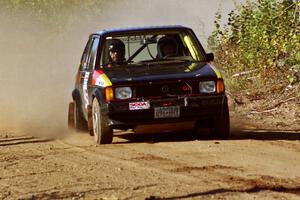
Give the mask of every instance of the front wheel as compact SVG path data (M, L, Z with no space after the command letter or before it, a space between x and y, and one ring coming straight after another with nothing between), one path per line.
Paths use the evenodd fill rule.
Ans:
M94 98L92 108L93 126L93 128L94 138L97 144L108 144L112 143L113 137L113 129L108 126L108 117L105 115L101 113L101 108L98 100L96 99L98 98Z
M230 119L228 106L226 103L223 107L223 108L222 112L220 116L216 118L211 128L210 129L212 136L215 139L225 140L229 138L230 132Z

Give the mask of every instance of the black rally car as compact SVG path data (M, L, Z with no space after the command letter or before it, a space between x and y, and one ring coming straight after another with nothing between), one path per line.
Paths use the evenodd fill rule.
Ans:
M139 125L185 122L195 122L195 127L209 127L212 135L215 139L226 139L229 135L229 112L223 79L220 73L212 63L214 54L206 54L198 39L190 28L179 26L160 26L158 27L148 27L105 30L91 34L84 50L76 78L75 88L72 93L73 101L69 105L69 127L79 130L89 130L91 135L94 135L95 141L100 144L111 143L113 138L113 129L134 129Z

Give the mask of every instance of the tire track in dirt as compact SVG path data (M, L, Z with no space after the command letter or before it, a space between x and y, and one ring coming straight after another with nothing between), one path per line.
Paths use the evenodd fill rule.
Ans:
M193 160L197 160L201 159L206 160L211 159L212 152L207 151L207 147L213 150L218 149L223 149L227 151L228 145L224 145L220 147L219 145L228 143L229 142L222 141L191 141L192 146L196 144L200 144L199 150L189 152L178 146L178 142L176 145L173 145L169 142L150 144L137 145L133 145L127 144L120 146L120 148L126 149L126 154L132 155L126 158L128 160L136 159L137 160L143 160L145 161L161 163L165 165L169 165L175 167L185 167L189 168L198 167L202 167L219 166L214 164L216 162L206 162L201 164L196 162L190 162ZM242 150L241 154L246 153L248 148L250 151L252 146L255 144L257 148L260 146L264 146L265 141L261 141L253 140L255 141L247 140L247 145L245 147L239 146L233 150L235 151L240 151ZM235 166L234 168L236 172L246 170L248 169L241 166ZM204 148L200 145L203 142L208 145ZM108 147L108 151L104 152L109 156L110 147ZM233 165L219 165L220 166L224 166L224 168L232 166ZM235 142L232 145L236 146L239 142ZM190 163L191 165L187 166L183 163ZM214 160L220 159L218 155ZM209 153L208 156L204 154ZM114 146L119 146L117 145L111 145ZM215 153L218 154L218 152Z
M229 170L231 175L238 171L243 172L244 171L242 167L235 167L220 165L204 166L198 167L200 166L192 166L181 163L170 159L166 157L150 154L140 151L142 149L135 147L137 146L128 145L128 147L124 147L127 145L122 145L122 149L123 147L128 154L128 150L132 156L130 159L126 158L132 162L138 161L146 161L150 165L158 167L160 171L164 171L163 175L167 171L171 173L174 177L174 172L178 177L178 173L179 174L190 177L196 177L195 184L199 181L200 175L199 177L199 172L201 174L206 173L206 181L201 181L204 183L214 182L217 183L223 182L223 186L227 176ZM155 150L161 153L160 148L165 149L165 145L159 146L155 145ZM241 191L236 190L232 190L228 189L227 192L237 192L242 193L246 191L246 189L240 190ZM165 165L171 166L175 169L166 169L162 167ZM167 150L173 152L174 148L171 147ZM230 188L231 184L227 183L227 187ZM144 163L139 163L139 165L145 166ZM239 178L239 176L231 176L232 177ZM170 175L168 172L167 174L169 177ZM179 153L176 150L175 153ZM139 156L133 156L137 154ZM197 173L191 173L192 171ZM243 182L246 184L248 182ZM84 148L88 151L88 149ZM119 158L116 159L119 160ZM202 177L203 178L203 174Z
M229 141L167 141L150 144L146 142L126 142L123 145L117 137L116 144L99 146L94 144L88 135L69 135L76 141L70 141L64 139L38 143L26 143L1 147L1 165L5 168L0 175L0 187L1 193L0 197L31 199L31 197L48 199L59 198L107 198L111 197L121 199L143 199L151 196L168 199L189 198L205 199L212 197L220 198L237 196L243 199L252 195L264 198L268 194L284 198L288 196L296 199L294 195L299 195L297 192L300 181L297 177L293 180L290 176L284 177L268 175L262 171L257 171L254 165L243 163L239 154L248 154L247 160L257 157L266 158L274 151L288 151L277 156L287 155L294 150L283 148L261 141L251 140ZM260 150L272 148L264 153L255 154ZM12 138L4 138L5 142L11 142Z
M167 188L171 184L179 187L183 184L189 185L191 182L195 182L198 180L184 175L182 177L178 176L169 176L172 174L155 169L149 166L141 166L134 162L101 154L101 147L90 148L83 148L65 144L59 141L53 141L42 145L46 148L38 148L33 152L36 154L31 156L25 155L26 159L20 156L15 156L14 159L17 160L22 159L22 162L32 159L39 159L43 158L43 162L51 157L55 157L55 162L58 163L53 169L57 169L66 165L75 167L76 170L81 165L81 169L78 171L85 172L83 176L74 177L75 179L84 179L87 177L91 177L95 176L95 170L89 168L92 166L98 166L94 167L101 170L103 174L96 173L96 176L101 179L106 178L106 181L99 183L105 186L105 182L113 181L116 185L117 180L111 180L111 177L105 177L105 173L113 173L116 178L118 174L126 172L129 177L135 174L139 177L134 181L129 184L125 183L117 184L121 187L114 188L118 194L118 188L121 193L130 190L134 192L149 187L154 193L156 189L151 189L151 187L156 187L157 180L165 184L160 185L167 190ZM64 168L57 171L54 170L50 171L43 170L39 173L34 172L24 172L18 175L4 177L7 179L15 180L20 178L33 179L39 176L45 176L42 174L48 174L58 176L66 173L66 169ZM49 193L54 192L58 190L65 191L73 187L68 186L68 184L62 184L57 187L55 191L49 190ZM39 192L43 191L43 186L39 190L35 190L32 184L33 189L29 186L27 189L33 195L39 194ZM93 185L87 182L83 181L86 185L81 184L81 190L87 191L87 188L93 188ZM26 149L31 144L24 144L18 147ZM93 178L88 181L95 182L97 181ZM43 157L36 156L44 154ZM68 172L72 174L72 170ZM96 187L94 191L98 191ZM99 162L102 165L99 167ZM107 188L111 188L108 185Z
M228 166L220 165L213 165L211 166L203 166L199 167L198 165L198 167L194 166L194 167L189 166L185 166L178 168L173 169L172 171L177 172L186 172L191 173L193 171L212 171L223 170L240 171L245 171L241 168Z
M125 171L129 170L137 174L142 175L142 182L146 180L150 183L151 186L153 183L157 182L157 177L161 177L159 186L155 186L156 189L158 187L167 189L170 185L168 184L172 183L171 187L184 185L189 185L188 191L194 188L190 186L195 184L194 190L199 187L199 179L192 177L188 175L184 175L174 174L174 173L159 169L159 165L153 165L147 166L139 164L141 163L136 163L136 160L131 161L120 158L113 157L110 155L104 155L106 154L99 155L98 153L99 149L96 148L96 151L92 150L89 148L84 148L72 145L75 150L87 155L89 158L94 157L92 160L96 160L100 158L104 165L106 163L102 161L107 161L113 166L121 166L121 171ZM137 190L134 188L142 188L139 184L138 186L130 187L129 190ZM151 184L151 180L149 181L149 179L152 175L154 178ZM135 180L133 185L136 185L140 182ZM155 159L161 160L162 159L156 156ZM126 149L122 151L126 151L128 149L124 148ZM70 145L63 143L65 145Z
M31 185L36 187L35 183L30 183L30 180L36 177L44 177L48 175L56 172L56 170L47 170L46 167L40 167L42 166L39 161L42 161L45 156L45 151L41 151L41 144L40 142L44 143L42 148L47 146L52 143L53 145L53 141L46 139L38 138L30 136L24 136L20 137L5 137L5 139L1 139L2 150L1 163L1 167L3 170L0 177L0 185L8 190L5 194L14 195L23 194L27 192L26 186ZM24 184L28 182L30 184Z
M129 165L132 169L132 163L134 163L135 167L144 171L144 174L147 170L153 170L154 167L156 171L159 171L162 176L169 176L167 177L173 176L178 178L178 176L190 177L193 177L193 183L190 182L189 184L199 184L199 179L200 181L202 177L202 184L210 184L214 182L219 185L221 181L222 183L222 179L230 170L233 174L237 171L243 171L241 168L237 167L224 166L220 165L209 166L195 167L187 166L186 164L175 162L168 158L150 154L145 154L145 152L141 152L136 149L132 145L128 145L130 150L130 155L132 155L131 160ZM168 165L174 167L178 166L175 170L171 170L163 168L164 165ZM195 176L195 174L191 174L190 171L196 171L201 172L200 174L205 173L205 176L199 174L199 173ZM136 161L144 161L149 162L148 165L144 163L136 163ZM117 158L116 161L119 162L121 158ZM124 148L126 150L122 150L127 152L128 148ZM111 159L111 155L107 155L110 159ZM83 148L88 151L88 148ZM121 147L123 148L126 146L124 145ZM135 169L136 172L140 170ZM139 156L133 156L137 154ZM149 166L146 169L145 166ZM127 162L126 166L129 163ZM124 162L122 158L122 162ZM138 166L135 165L138 164ZM136 153L131 153L134 152ZM203 180L204 177L204 182Z
M290 193L300 195L300 177L294 179L282 178L275 177L269 176L260 176L256 178L245 179L240 177L229 176L224 179L224 181L231 183L232 187L236 190L242 192L242 191L250 193L261 191L265 190L270 191L285 193Z
M91 150L88 148L80 147L65 143L61 141L57 141L61 144L69 146L74 148L74 150L78 151L83 154L87 155L90 158L97 159L101 159L101 161L106 161L110 163L115 163L112 165L117 166L122 166L127 168L134 169L134 171L138 171L142 172L149 171L157 173L164 176L173 176L171 173L160 170L152 166L148 166L140 165L134 160L139 160L139 156L138 159L136 159L128 160L130 159L124 159L116 157L112 157L111 155L101 154L101 155L96 151L100 151L97 149ZM156 156L147 155L150 157L143 157L144 159L149 160L153 160L153 158L157 160L161 160L168 161L168 159ZM189 181L194 180L192 181L197 181L197 179L190 177L183 176L181 177L177 177L175 178L180 178L183 180Z
M6 146L15 145L31 143L39 143L52 141L53 140L49 139L38 138L30 136L25 137L27 136L24 136L20 137L11 137L4 139L0 139L0 146Z
M7 137L3 137L6 139L1 138L0 141L0 143L3 142L17 141L20 140L27 140L34 139L34 137L32 136L25 136L11 137L5 136Z
M228 192L232 191L241 192L254 193L252 192L268 191L281 192L286 193L299 194L299 184L300 180L298 179L295 180L291 179L285 179L268 176L261 175L254 179L250 179L244 178L237 176L230 176L230 178L227 178L228 172L233 173L234 171L245 172L245 170L241 167L235 167L220 165L214 165L210 166L186 166L174 169L170 171L185 173L190 173L194 171L210 171L216 174L219 174L219 178L225 177L223 179L224 182L229 182L227 183L235 189L235 184L231 184L232 180L239 180L240 185L244 185L244 189L225 190ZM265 143L276 144L280 145L282 143L286 144L280 147L289 149L294 151L294 150L298 151L297 146L294 142L284 141L252 141L264 144ZM139 159L150 161L154 160L166 162L169 160L167 159L151 155L149 156L143 156ZM273 185L267 180L265 180L265 177L270 177L273 181L272 180ZM280 184L281 181L289 182L289 184Z
M286 141L268 141L267 143L287 149L298 152L300 153L300 141L298 141L298 144L293 143Z

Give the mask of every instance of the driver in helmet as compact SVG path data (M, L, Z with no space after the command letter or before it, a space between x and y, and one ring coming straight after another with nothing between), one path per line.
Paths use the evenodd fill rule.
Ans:
M173 37L167 36L163 36L165 37L160 38L157 45L158 58L174 57L178 56L178 45L176 41Z
M108 40L108 48L109 56L108 54L109 63L112 64L120 64L124 63L126 59L125 58L125 46L123 42L119 39L112 39Z

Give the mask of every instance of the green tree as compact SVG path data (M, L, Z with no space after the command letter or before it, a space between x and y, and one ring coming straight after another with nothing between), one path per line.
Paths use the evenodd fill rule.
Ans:
M272 71L276 74L281 73L286 77L291 75L285 75L292 69L296 69L300 70L300 24L299 1L287 0L258 0L256 1L249 1L234 10L229 14L228 23L225 27L220 27L220 20L221 16L217 12L215 24L215 30L209 38L209 46L215 53L218 64L222 66L226 73L230 75L234 73L255 69L260 76L260 80L264 82L272 76ZM248 86L246 80L241 79L234 84L239 88ZM290 79L290 82L296 81Z

